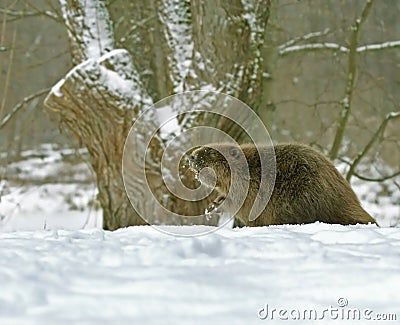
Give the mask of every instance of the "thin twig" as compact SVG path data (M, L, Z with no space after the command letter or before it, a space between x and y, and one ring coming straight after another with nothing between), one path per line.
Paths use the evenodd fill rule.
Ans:
M355 160L351 163L349 170L346 175L346 179L349 181L354 174L356 169L358 165L372 147L375 142L379 137L384 132L389 121L393 119L400 118L400 111L396 112L389 113L381 123L379 127L373 135L370 140L364 148L357 156Z
M353 177L354 176L362 180L370 182L382 182L396 177L400 175L400 171L398 171L390 175L384 176L380 178L372 178L361 175L355 172L353 173Z
M29 102L38 97L46 93L48 93L51 88L47 88L40 90L37 92L26 97L20 102L16 105L13 108L10 113L9 113L4 117L0 123L0 130L7 125L10 121L15 115L19 111Z
M278 53L280 56L284 56L290 54L290 53L312 51L329 50L333 51L337 53L349 53L350 49L343 45L337 43L327 42L322 42L318 43L313 43L300 45L296 45L285 47L279 46L278 49L279 49ZM389 49L394 49L400 47L400 40L393 41L389 41L381 43L364 45L356 47L356 52L360 53L384 50Z
M0 13L2 13L6 16L12 17L11 21L22 19L26 17L44 16L52 19L58 22L62 21L61 20L59 16L53 12L49 10L42 10L44 11L35 8L35 10L33 11L10 10L9 9L0 8ZM30 5L29 2L28 5Z
M357 52L362 53L360 52L373 51L377 51L387 49L392 49L400 47L400 40L396 40L398 41L390 41L382 43L374 44L370 44L362 46L360 46L357 48Z
M349 49L346 47L342 45L336 43L328 42L323 42L321 43L315 43L299 45L290 46L285 48L280 49L278 53L280 56L284 56L291 53L303 51L329 50L332 50L336 52L344 53L348 53Z
M345 88L345 94L342 103L343 108L342 109L335 136L329 155L330 159L333 160L337 158L340 149L343 141L345 131L350 115L352 108L352 102L357 70L357 51L359 35L363 24L366 20L374 3L374 0L367 0L363 9L360 17L356 19L352 26L352 30L349 49L347 69L347 78Z
M282 50L286 49L296 43L304 40L308 40L317 37L327 35L330 31L330 29L328 28L324 29L326 30L316 32L312 32L301 36L296 37L290 40L279 46L278 45L278 50Z
M15 44L17 32L17 29L14 29L13 37L12 39L11 48L8 61L8 65L6 77L5 84L4 83L3 97L0 108L0 117L2 116L6 105L7 98L9 86L11 75L12 66L14 55Z

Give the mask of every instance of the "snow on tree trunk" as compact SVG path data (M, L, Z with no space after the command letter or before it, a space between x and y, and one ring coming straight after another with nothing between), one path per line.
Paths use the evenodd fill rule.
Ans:
M168 60L170 79L173 83L174 91L182 91L199 89L216 90L235 96L257 109L263 89L261 80L262 76L262 62L261 49L264 43L265 30L269 16L270 0L240 0L228 1L224 0L210 1L188 0L164 0L160 13L161 19L167 46L166 56ZM192 123L214 127L226 132L239 141L243 140L245 134L240 126L228 119L216 114L206 114L201 118L196 120L183 118L180 124L184 129L190 128Z
M262 62L261 51L264 41L265 30L269 16L270 1L237 0L233 1L208 1L192 0L191 5L193 28L193 42L192 69L186 78L185 83L189 89L203 88L217 90L227 93L240 99L256 110L262 94ZM230 135L238 140L243 136L243 130L226 119L220 119L216 116L215 126L222 130L230 130Z
M124 226L145 224L132 207L126 195L122 178L122 159L123 147L133 119L138 113L140 108L150 104L151 100L143 89L129 54L126 50L113 50L113 32L104 1L68 1L60 0L61 5L68 33L74 62L80 63L68 73L52 90L45 100L45 105L60 115L61 123L71 130L83 145L87 146L90 156L90 162L96 174L100 202L103 209L103 228L108 229L116 229Z
M104 228L109 229L144 223L130 206L125 192L121 174L122 149L133 119L152 101L141 80L137 67L147 67L144 72L151 81L152 97L158 99L177 91L199 89L220 90L237 97L251 105L256 104L261 91L261 49L269 12L270 0L223 0L203 2L196 0L167 0L162 2L155 0L132 5L145 10L140 14L149 13L155 18L151 20L152 27L147 30L134 29L144 44L152 48L143 56L143 48L135 46L130 50L135 54L133 62L127 51L114 49L114 33L105 0L60 0L64 20L68 33L73 61L76 65L53 89L45 100L45 104L60 115L62 121L88 149L92 166L96 173L100 200L104 213ZM169 195L157 170L151 170L148 176L159 199ZM184 212L201 213L207 205L205 201L198 204L199 211L189 211L185 203L170 196L167 208L172 208L177 213ZM131 188L141 198L143 185L134 178L140 172L133 169L130 180ZM232 131L232 125L216 116L205 124ZM192 127L193 119L178 121L183 128ZM156 138L154 152L160 153L161 144ZM151 206L144 209L149 211L148 218L155 217ZM239 128L230 134L238 138L242 132ZM146 207L146 199L143 195L143 203Z
M73 61L77 64L89 58L98 58L114 48L114 35L108 11L106 7L107 1L101 0L60 0L63 17L69 38Z

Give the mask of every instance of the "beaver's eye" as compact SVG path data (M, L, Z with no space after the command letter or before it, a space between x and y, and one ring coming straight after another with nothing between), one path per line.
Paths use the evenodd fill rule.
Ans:
M229 149L229 153L232 157L237 158L239 155L239 149L235 147L232 147Z
M208 154L210 155L208 156L215 158L217 155L217 151L213 149L210 149Z

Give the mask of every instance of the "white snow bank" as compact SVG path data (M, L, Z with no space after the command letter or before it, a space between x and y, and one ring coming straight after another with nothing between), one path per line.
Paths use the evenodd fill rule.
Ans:
M44 185L28 186L11 188L9 193L2 196L0 206L0 232L24 230L53 229L78 229L98 227L102 227L102 211L93 205L97 194L97 190L93 184L42 184ZM0 181L0 188L4 184Z
M206 236L190 238L174 237L163 234L151 227L132 227L112 232L97 229L76 231L48 231L0 233L0 324L219 324L254 324L271 323L271 309L302 310L315 309L320 317L323 310L331 306L341 311L356 308L362 311L367 308L372 311L370 317L377 317L378 313L400 317L400 228L378 228L374 226L344 226L317 223L309 225L277 226L259 228L221 229ZM270 310L265 320L259 320L258 313L264 317L266 305ZM315 324L315 321L297 320L294 324ZM348 304L342 308L338 307L339 297ZM272 324L283 323L275 313ZM342 322L339 317L334 323L354 324L350 321ZM188 227L181 227L183 232L189 231ZM360 323L377 324L371 321ZM325 320L331 320L326 313Z
M76 229L102 227L102 212L96 197L98 192L95 183L94 176L89 167L83 160L87 150L63 149L57 149L49 144L43 144L40 148L33 150L26 150L21 153L21 160L0 166L0 174L3 178L0 182L0 232L6 231L52 229Z
M73 149L57 149L49 144L44 144L41 148L34 150L28 150L21 153L22 160L6 165L0 166L0 174L5 176L0 183L0 231L55 229L78 229L102 226L102 212L96 199L97 191L93 174L88 165L81 161L74 161L74 153L78 156L85 156L88 151L81 149L77 151ZM380 226L386 227L399 225L400 215L400 192L393 182L387 182L383 184L362 181L354 177L352 181L352 186L360 200L363 207L376 219ZM338 166L340 171L345 174L347 166L343 164ZM382 169L385 174L390 175L395 171ZM14 177L18 178L17 183L13 182ZM0 158L5 158L5 156L0 153ZM372 174L371 178L380 176ZM174 125L170 122L168 128ZM369 175L366 171L361 172Z

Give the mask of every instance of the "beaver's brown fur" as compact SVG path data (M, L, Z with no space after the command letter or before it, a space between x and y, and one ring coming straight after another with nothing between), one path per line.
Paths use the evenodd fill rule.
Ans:
M353 224L377 223L361 206L357 197L347 182L331 162L320 153L308 146L300 144L280 144L273 146L276 159L276 178L271 197L267 205L258 218L253 221L249 221L249 215L259 189L261 171L260 156L255 145L251 144L246 144L239 147L232 144L211 144L213 145L200 147L192 152L190 160L191 169L199 175L200 181L206 185L213 186L215 182L205 173L198 173L205 167L213 168L216 176L216 189L221 196L216 200L220 202L227 197L231 182L231 172L233 177L238 177L240 181L231 189L233 200L244 193L248 187L241 185L247 183L250 178L248 193L245 200L236 216L245 226L259 226L283 224L299 224L310 223L318 221L327 223L348 225ZM273 159L267 152L273 152L269 146L261 146L261 156L273 164ZM234 204L227 202L225 210L234 214L238 209L233 209ZM244 156L238 153L238 149L243 151ZM232 167L230 171L227 158ZM264 201L270 196L266 193ZM248 166L248 173L244 170Z

